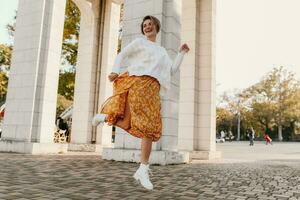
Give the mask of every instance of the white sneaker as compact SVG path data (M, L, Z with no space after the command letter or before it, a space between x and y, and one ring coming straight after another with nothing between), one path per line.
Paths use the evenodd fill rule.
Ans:
M149 179L149 171L150 173L151 174L152 174L150 169L149 168L149 163L148 165L142 164L141 164L137 171L135 173L133 177L145 188L149 190L153 190L153 185Z
M92 125L95 126L99 125L100 123L104 123L105 122L106 114L97 114L93 117L92 121Z

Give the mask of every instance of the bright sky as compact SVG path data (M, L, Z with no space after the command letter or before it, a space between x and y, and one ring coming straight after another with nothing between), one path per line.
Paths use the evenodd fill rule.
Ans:
M217 91L219 95L224 91L231 90L235 88L243 89L260 80L263 75L274 67L282 65L286 67L290 70L295 72L300 80L300 25L299 27L300 14L299 10L300 6L300 0L217 0L217 54L216 58L217 78ZM0 7L0 43L10 43L9 38L5 27L7 23L11 22L15 14L17 8L18 0L1 0Z
M10 43L13 41L11 41L7 32L6 27L7 24L12 22L14 18L15 14L15 12L17 9L18 4L18 0L1 0L0 5L0 44L6 43Z
M296 72L298 80L300 77L300 25L299 27L300 14L299 10L300 6L300 0L217 0L217 53L216 58L217 84L218 82L217 91L219 95L224 91L236 88L244 89L254 83L258 82L265 73L270 71L273 67L284 66L290 70Z

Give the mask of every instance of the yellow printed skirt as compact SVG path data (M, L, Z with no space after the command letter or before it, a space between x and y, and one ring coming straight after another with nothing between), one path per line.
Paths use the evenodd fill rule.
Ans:
M139 138L147 137L152 139L152 141L157 141L160 139L162 131L162 126L160 98L159 93L160 89L160 85L158 81L154 78L149 76L129 76L128 72L119 76L114 82L114 93L112 97L108 98L102 106L101 113L107 114L107 123L110 125L117 125L118 120L121 120L125 118L126 113L130 112L130 119L129 126L125 130L132 135ZM126 104L130 109L125 112Z

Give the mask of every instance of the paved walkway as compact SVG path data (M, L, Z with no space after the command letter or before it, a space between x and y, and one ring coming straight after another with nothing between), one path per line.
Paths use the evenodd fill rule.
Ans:
M223 159L229 159L233 160L233 159L245 161L273 160L277 159L282 160L295 160L300 159L300 142L296 143L297 142L283 142L281 143L277 142L273 142L273 145L267 145L262 141L255 141L253 146L249 146L249 142L231 142L221 143L217 145L217 150L222 151Z
M103 161L99 156L91 155L60 155L38 156L0 153L0 199L69 199L101 199L105 200L114 199L158 199L162 200L173 199L191 200L195 199L208 200L213 199L240 200L245 199L249 200L260 199L270 200L275 199L300 199L300 143L278 144L267 146L261 143L249 148L247 143L234 143L218 144L218 149L224 151L224 159L218 161L204 162L197 162L187 165L151 166L154 174L152 180L155 186L154 191L146 191L133 181L132 176L138 164Z

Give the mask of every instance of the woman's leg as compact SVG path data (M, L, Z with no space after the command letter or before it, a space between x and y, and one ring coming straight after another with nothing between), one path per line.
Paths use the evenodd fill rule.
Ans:
M125 130L126 130L130 129L131 125L131 119L130 108L128 100L126 100L125 106L124 117L123 119L119 119L116 123L115 125Z
M147 189L151 190L153 189L153 185L150 180L149 177L149 165L148 163L151 152L152 146L152 139L144 137L143 139L142 137L141 148L141 162L140 166L133 176L135 179L141 183L141 185Z
M151 152L152 146L152 139L150 138L145 137L142 139L141 146L141 163L147 165L148 163Z

